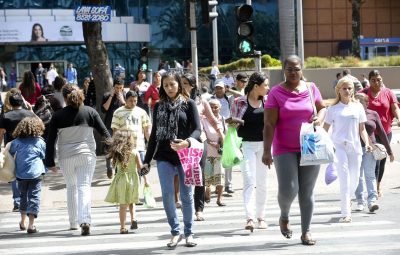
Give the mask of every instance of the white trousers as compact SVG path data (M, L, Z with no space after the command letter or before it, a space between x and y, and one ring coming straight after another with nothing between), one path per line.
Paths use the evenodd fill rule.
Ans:
M84 154L60 160L59 164L62 172L65 179L67 191L67 203L70 225L70 227L77 227L83 223L91 224L91 184L96 164L96 157L92 155Z
M246 218L248 220L250 219L255 220L255 218L260 219L264 219L265 209L267 198L267 166L262 163L263 147L263 142L242 142L242 151L244 158L240 166L242 174L243 180L243 195Z
M342 217L351 217L351 204L350 206L351 197L355 192L358 185L361 163L362 159L362 155L355 151L351 146L344 144L335 144L336 150L335 154L337 158L337 162L335 164L338 174L340 186L341 209L341 213Z

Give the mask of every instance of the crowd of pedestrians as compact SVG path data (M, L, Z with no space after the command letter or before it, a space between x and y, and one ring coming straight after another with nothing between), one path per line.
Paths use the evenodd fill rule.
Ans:
M311 225L314 208L314 189L321 165L301 165L300 134L302 123L312 123L330 132L330 137L335 147L335 160L333 164L338 173L340 188L341 223L351 223L351 199L355 196L360 212L366 206L371 213L379 210L378 199L382 194L381 183L386 160L375 160L372 152L376 142L382 143L386 148L390 161L395 160L390 144L392 135L391 126L394 117L400 120L400 113L395 95L383 84L383 79L378 70L370 71L366 82L364 76L361 82L347 70L337 74L334 84L336 97L331 105L325 105L317 84L307 81L303 74L303 64L298 56L289 56L283 63L285 80L270 89L269 78L265 73L255 72L250 75L239 73L234 77L229 71L221 76L217 65L213 64L209 87L197 88L194 74L164 70L153 74L153 84L148 83L143 69L138 71L134 82L125 90L125 69L117 63L113 71L114 85L101 99L102 120L96 109L96 91L92 77L83 78L82 89L78 88L78 74L72 63L68 64L62 78L52 66L46 72L40 64L35 74L26 70L21 84L7 92L0 117L0 136L6 144L11 142L10 153L16 156L16 181L11 183L14 201L13 210L21 213L19 228L32 234L38 231L34 223L39 214L41 181L48 169L57 173L56 160L64 178L67 189L67 202L70 230L81 228L81 235L89 235L91 231L91 184L96 164L96 143L92 129L97 130L106 140L106 169L108 178L112 180L105 201L119 205L120 233L125 234L129 232L125 226L127 208L130 213L130 230L138 229L140 221L136 216L136 207L148 182L146 175L155 159L162 195L162 202L172 236L166 246L174 249L183 238L187 247L197 246L194 236L194 221L207 221L207 203L210 203L213 186L217 195L217 206L230 206L223 201L223 191L229 196L234 193L233 186L240 187L240 183L232 183L232 167L222 165L224 145L228 129L234 130L240 139L243 158L239 165L242 176L244 229L253 232L255 228L266 229L267 197L268 187L267 182L269 169L274 165L277 175L280 216L277 220L282 236L291 239L293 232L290 223L290 210L294 199L298 196L301 218L301 244L314 245L317 241L311 237ZM201 143L203 153L199 162L202 184L197 186L185 184L187 176L177 151L191 147ZM183 215L183 232L180 226L179 207ZM366 198L364 192L364 178L366 185Z

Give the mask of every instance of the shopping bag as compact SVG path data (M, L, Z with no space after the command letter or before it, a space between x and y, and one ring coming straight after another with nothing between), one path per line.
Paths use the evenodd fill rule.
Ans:
M221 159L222 165L225 168L230 168L236 165L240 164L243 159L243 155L240 149L242 141L242 138L238 137L236 128L230 126L225 137L223 146L223 150Z
M156 206L156 202L152 193L151 187L149 185L145 185L144 188L143 192L144 198L144 206L148 208L155 208Z
M10 182L15 180L16 179L15 170L15 161L14 157L10 154L9 150L12 142L8 142L5 147L0 153L0 181L6 182Z
M334 146L328 134L322 127L318 126L314 127L313 123L302 123L300 134L300 139L301 155L300 164L301 166L312 165L316 165L334 162Z
M185 176L184 182L187 186L191 185L198 186L203 186L202 171L200 164L201 159L204 151L204 144L192 138L188 138L190 141L190 147L188 148L181 149L177 151Z
M329 163L327 167L325 173L325 183L328 185L333 182L337 179L337 171L333 163Z

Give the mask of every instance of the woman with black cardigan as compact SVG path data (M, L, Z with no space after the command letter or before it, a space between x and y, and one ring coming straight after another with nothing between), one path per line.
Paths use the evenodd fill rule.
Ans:
M193 240L193 231L192 233L194 200L193 199L193 187L184 184L185 175L177 152L178 150L190 147L190 141L188 138L199 140L201 132L200 121L199 116L195 102L189 98L188 93L183 89L181 79L178 74L169 72L162 77L162 84L160 90L160 100L155 106L153 114L153 124L143 167L148 168L153 157L157 162L157 168L160 181L164 209L166 213L172 236L170 242L166 245L170 248L175 248L182 238L180 234L179 220L175 204L174 191L174 176L178 174L180 186L180 194L182 203L182 207L184 226L184 235L187 247L192 247L197 245Z

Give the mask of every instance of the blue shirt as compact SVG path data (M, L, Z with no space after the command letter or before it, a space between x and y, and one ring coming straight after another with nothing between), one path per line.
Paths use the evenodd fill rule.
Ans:
M67 68L65 72L65 76L67 80L67 83L70 84L76 84L77 82L77 72L75 68Z
M37 178L46 172L44 164L42 160L45 158L45 148L46 146L44 140L40 137L30 137L26 138L18 138L12 141L10 148L10 154L15 157L15 162L16 168L15 167L16 174L17 179L33 179Z

